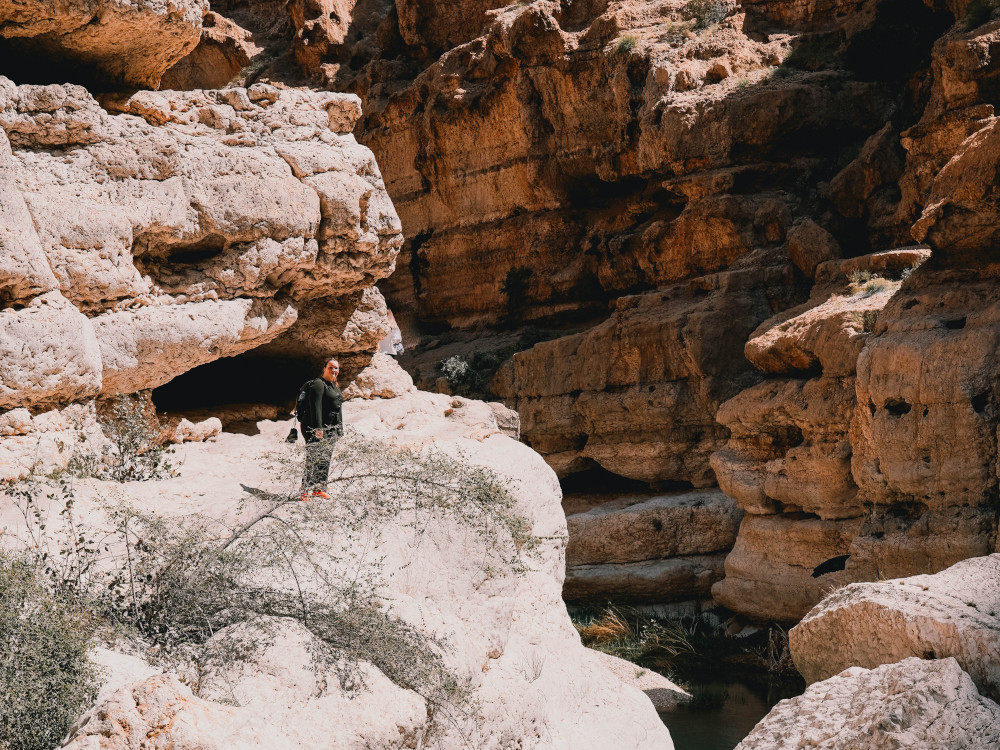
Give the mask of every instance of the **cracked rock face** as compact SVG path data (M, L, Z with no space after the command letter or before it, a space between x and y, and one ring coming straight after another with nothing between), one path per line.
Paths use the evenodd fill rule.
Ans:
M932 662L909 658L900 662L870 670L854 667L808 688L802 696L780 702L738 746L735 750L769 750L773 748L807 747L828 750L902 750L906 748L963 748L967 750L987 750L1000 744L1000 706L979 693L969 677L951 657Z
M62 66L72 71L71 76L89 76L95 83L107 85L157 87L164 72L193 49L198 42L203 14L208 10L208 0L78 0L55 3L38 0L0 4L0 59L15 57L33 59L37 65L54 70Z
M129 393L160 386L193 367L271 343L273 353L311 358L372 350L387 327L384 302L372 285L390 273L401 241L400 226L371 153L349 133L361 110L357 97L262 86L190 93L140 91L131 97L109 96L99 103L81 86L18 86L0 78L0 190L5 194L0 269L0 327L3 331L4 370L0 388L0 407L57 405L101 394Z

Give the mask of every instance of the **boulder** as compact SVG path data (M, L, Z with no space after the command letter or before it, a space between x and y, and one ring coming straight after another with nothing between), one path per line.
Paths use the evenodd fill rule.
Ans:
M871 670L853 667L809 687L803 695L780 702L734 750L771 750L775 748L821 748L825 750L902 750L906 748L961 748L965 750L987 750L1000 744L1000 706L980 694L970 678L952 657L930 662L912 657Z
M0 11L0 34L6 41L8 54L32 55L42 68L68 67L76 77L106 85L156 88L164 72L197 45L203 15L208 9L208 0L85 0L55 5L38 0L23 2L5 4Z
M374 398L392 398L403 395L414 389L412 378L400 367L393 358L380 352L376 352L371 361L342 392L346 401L355 398L369 399Z
M610 601L633 604L638 603L658 605L668 603L705 600L712 596L712 586L724 577L725 553L690 556L684 556L630 563L587 564L567 566L562 598L574 602L606 603Z
M695 555L730 550L734 542L742 514L733 500L717 489L691 492L637 497L633 503L622 506L623 501L598 506L586 512L568 515L567 520L569 539L566 553L568 565L574 567L581 565L635 563L660 558Z
M0 312L0 362L4 363L0 378L0 409L69 402L97 395L101 391L102 373L102 354L92 321L86 317L56 290L37 297L22 309L9 308Z
M868 668L897 661L911 655L932 659L951 657L969 674L982 693L996 700L1000 698L1000 588L1000 553L964 560L936 574L855 584L841 588L825 598L789 633L790 649L797 668L809 683L825 679L852 665Z

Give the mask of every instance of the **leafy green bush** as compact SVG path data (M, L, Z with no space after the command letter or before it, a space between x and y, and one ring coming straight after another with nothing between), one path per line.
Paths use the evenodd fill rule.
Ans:
M94 622L90 615L76 604L49 592L38 579L32 566L23 560L0 556L0 746L6 750L49 750L59 744L72 724L95 699L98 683L96 669L87 656L94 629Z

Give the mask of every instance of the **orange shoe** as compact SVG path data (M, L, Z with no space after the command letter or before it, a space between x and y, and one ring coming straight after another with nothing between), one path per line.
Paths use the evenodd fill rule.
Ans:
M330 499L330 495L322 490L313 490L311 494L312 498Z
M300 494L300 501L304 501L302 502L308 501L312 498L309 492L303 490Z

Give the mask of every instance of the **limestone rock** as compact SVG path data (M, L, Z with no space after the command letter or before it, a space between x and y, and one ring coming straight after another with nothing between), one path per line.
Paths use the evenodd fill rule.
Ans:
M864 498L877 503L891 503L906 499L934 508L989 504L996 490L996 437L1000 414L995 406L1000 400L996 392L997 352L1000 341L1000 307L993 293L996 281L971 268L962 270L917 272L916 284L896 296L880 316L882 334L870 341L858 361L857 393L859 405L851 429L853 473Z
M900 662L870 670L854 667L808 688L802 696L780 702L738 746L735 750L770 750L774 748L821 748L825 750L901 750L905 748L962 748L968 750L986 750L1000 743L1000 706L979 694L972 681L953 658L925 662L918 658L908 658Z
M690 700L690 694L666 678L656 672L647 669L639 668L633 663L594 649L593 654L602 666L624 682L639 687L647 696L658 711L666 710Z
M101 391L102 357L93 323L56 291L38 296L22 309L11 308L0 311L0 362L4 363L0 377L0 408L11 408L80 400L97 394Z
M834 237L826 230L810 219L806 219L792 227L788 235L788 248L789 258L798 269L809 278L813 278L816 268L819 264L840 257L840 248Z
M724 577L725 553L701 555L682 556L628 563L606 563L573 565L567 567L563 596L568 601L605 603L609 601L632 603L660 604L709 599L714 585Z
M209 11L205 13L202 19L200 40L194 49L163 74L159 88L164 89L186 90L198 88L203 89L221 89L231 82L263 49L253 41L253 34L219 13Z
M620 507L621 503L602 505L583 513L568 515L567 522L570 539L566 553L568 566L616 563L633 563L659 558L696 555L729 550L733 545L742 514L734 501L721 492L709 490L641 498L634 503Z
M433 746L449 750L467 747L505 747L511 742L527 747L621 748L631 750L672 747L667 730L634 680L617 679L579 640L561 598L565 528L556 476L531 449L499 433L487 404L413 390L398 398L348 401L345 405L346 440L379 439L414 451L432 446L476 467L487 466L509 482L517 507L540 540L521 574L486 573L482 535L443 516L418 539L403 519L392 519L379 529L368 552L379 557L386 584L381 596L391 611L422 633L449 636L442 654L449 668L468 684L478 710L473 714L438 723ZM202 696L194 697L174 677L162 675L131 681L79 721L69 741L73 750L136 748L140 743L179 748L314 748L332 742L347 748L429 746L425 701L362 664L369 688L348 699L335 676L314 673L309 636L299 625L278 622L269 639L245 632L261 648L223 673L202 674ZM213 441L178 445L178 475L132 493L124 486L130 504L168 519L195 513L233 524L247 501L239 485L271 487L277 480L270 465L277 455L296 450L283 442L290 422L260 422L258 435L223 433ZM109 487L94 480L81 481L74 510L83 524L107 524L103 501ZM20 539L16 511L0 503L0 521L15 539ZM327 539L315 549L338 549L336 539ZM205 698L236 700L241 706L214 704Z
M644 481L688 481L700 488L715 482L707 457L725 440L726 432L714 420L720 402L757 378L741 354L746 335L768 312L769 283L779 284L783 269L763 269L754 271L725 273L655 292L619 299L611 318L585 332L541 343L513 357L512 366L498 375L493 388L518 407L524 439L543 454L563 477L597 465L613 473Z
M818 378L807 380L771 379L744 391L719 407L718 420L732 431L726 447L714 453L711 460L722 490L739 502L741 507L752 513L765 514L784 510L813 513L822 518L841 518L859 515L861 509L851 471L851 447L846 432L855 408L854 378Z
M270 302L262 303L245 299L196 302L185 304L145 307L135 311L112 312L97 316L93 323L104 366L102 390L109 394L128 393L160 386L189 369L224 356L232 356L256 347L274 338L293 324L298 316L294 308Z
M198 365L274 342L269 355L312 358L372 350L386 327L385 303L372 284L392 270L401 239L399 223L371 154L348 133L361 113L357 96L266 86L190 92L143 91L102 97L103 109L82 86L18 86L0 78L0 125L10 143L0 144L0 188L7 196L3 259L0 263L0 313L9 331L3 342L19 348L4 355L5 405L64 402L104 392L111 394L155 387ZM20 350L29 323L58 310L60 322ZM48 372L52 356L61 358L61 373ZM100 346L99 363L92 355L95 334ZM27 355L43 341L47 354Z
M195 423L187 419L181 419L173 431L171 441L179 443L187 441L199 442L218 435L222 431L223 425L220 419L216 417L212 417Z
M996 514L987 509L957 507L937 511L919 507L876 509L864 516L837 520L824 520L792 513L773 515L745 514L733 551L726 559L726 577L713 587L713 596L726 607L756 619L796 622L835 588L854 581L870 581L922 571L935 572L967 558L993 552L996 536Z
M848 585L828 596L790 632L790 648L797 667L809 683L823 680L852 665L871 668L916 655L931 659L953 658L971 677L982 693L996 700L1000 697L1000 593L996 584L1000 577L1000 553L964 560L936 574Z
M99 82L122 86L157 87L163 72L189 52L197 43L203 13L209 8L206 0L87 0L55 5L37 0L6 4L0 11L0 35L7 40L8 48L16 54L32 55L51 66L61 63L81 69Z
M412 378L388 355L376 351L371 361L343 391L345 400L356 398L370 399L375 398L393 398L404 394L414 389Z

